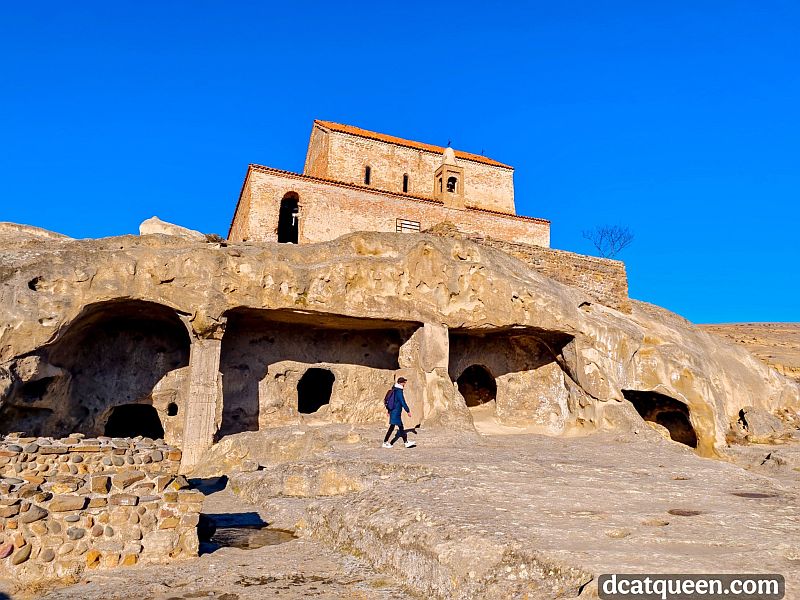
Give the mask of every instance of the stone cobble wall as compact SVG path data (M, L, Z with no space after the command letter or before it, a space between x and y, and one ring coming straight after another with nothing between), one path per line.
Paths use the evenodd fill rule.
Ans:
M13 434L0 439L0 578L8 578L24 586L55 579L75 579L83 570L165 562L172 559L198 556L197 526L203 499L202 492L190 489L187 480L177 473L181 457L181 451L162 442L141 438L86 438L78 434L62 439L21 437Z
M451 223L440 223L425 232L455 239L468 239L477 243L500 250L523 261L542 274L564 284L582 289L599 303L627 313L631 313L631 302L628 296L627 276L624 263L620 261L588 256L565 251L520 243L509 242L484 235L465 233Z
M444 221L452 222L462 231L548 247L550 223L546 220L507 215L472 209L460 210L443 206L440 202L412 198L402 195L322 181L305 176L253 165L249 173L248 184L244 189L251 196L241 199L229 236L230 241L277 241L277 226L281 200L289 191L299 195L300 217L299 239L301 243L329 241L343 235L360 231L395 232L398 218L419 222L422 230ZM247 239L242 235L248 231Z

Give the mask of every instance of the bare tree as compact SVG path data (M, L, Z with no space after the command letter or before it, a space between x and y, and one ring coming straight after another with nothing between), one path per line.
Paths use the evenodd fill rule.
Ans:
M583 237L591 241L599 253L601 257L608 258L613 258L632 243L634 239L634 235L627 226L614 225L596 226L593 230L587 230L583 231Z

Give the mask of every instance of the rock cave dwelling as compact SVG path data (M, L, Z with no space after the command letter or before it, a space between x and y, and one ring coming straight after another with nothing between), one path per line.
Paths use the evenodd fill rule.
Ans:
M0 567L21 578L59 577L71 560L88 566L87 549L97 564L105 567L196 555L198 499L181 475L191 475L221 441L244 432L262 432L292 424L374 424L378 441L385 421L382 396L400 374L408 379L407 392L416 421L431 430L470 432L488 423L549 436L584 436L600 430L645 431L687 446L702 457L721 458L727 447L753 436L746 419L800 407L800 387L743 350L658 307L629 298L624 263L550 248L549 220L515 214L513 167L486 157L324 121L313 123L303 174L251 164L247 170L226 241L149 218L139 235L77 240L29 226L0 224L0 433L6 436L0 445L0 540L13 545ZM87 519L105 507L128 510L142 506L136 536L111 552L73 539L75 527L59 526L63 513ZM55 561L36 525L70 547ZM25 521L33 505L45 516ZM20 545L5 535L13 524ZM141 476L125 478L133 467Z

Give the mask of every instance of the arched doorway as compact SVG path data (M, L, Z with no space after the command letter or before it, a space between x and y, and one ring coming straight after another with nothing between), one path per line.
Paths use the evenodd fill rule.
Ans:
M494 378L488 370L481 365L471 365L464 370L457 380L458 390L464 398L468 407L476 407L487 403L496 399L497 391L497 386Z
M310 368L303 375L297 385L298 399L298 412L305 414L311 414L316 412L323 406L329 404L335 377L333 373L327 369L315 368Z
M630 401L644 420L654 422L666 428L669 432L671 439L689 446L693 448L697 448L697 435L691 423L689 409L687 405L666 395L651 391L622 390L624 397Z
M125 404L113 408L106 423L104 434L110 437L132 437L141 436L155 439L164 438L164 430L156 410L153 406L144 404Z
M279 213L278 226L278 243L290 243L297 244L299 239L299 198L296 193L290 192L285 195L281 202Z

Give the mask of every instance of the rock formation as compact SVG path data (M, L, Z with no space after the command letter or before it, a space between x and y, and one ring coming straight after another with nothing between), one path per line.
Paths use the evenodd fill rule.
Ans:
M168 235L125 236L91 240L32 237L3 242L0 267L0 420L3 430L58 436L70 433L132 435L137 432L107 431L115 421L163 431L168 442L182 445L187 470L219 436L309 419L355 423L383 420L381 397L397 373L407 376L412 407L427 426L472 429L471 403L491 400L497 421L557 436L611 427L640 427L638 413L667 428L674 439L690 443L694 434L699 454L715 455L747 406L767 411L800 406L800 387L740 349L657 307L634 301L629 315L596 303L582 292L541 275L513 257L469 241L444 239L435 236L362 233L319 244L211 244ZM135 413L135 418L119 419L120 410Z
M800 382L800 323L737 323L733 324L699 325L704 330L724 337L743 347L780 373Z

